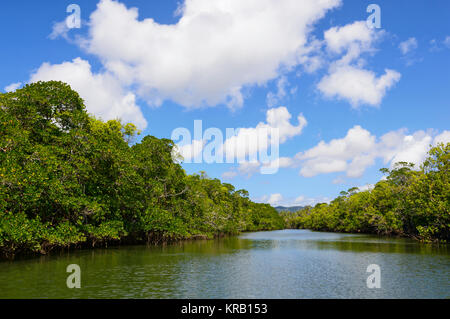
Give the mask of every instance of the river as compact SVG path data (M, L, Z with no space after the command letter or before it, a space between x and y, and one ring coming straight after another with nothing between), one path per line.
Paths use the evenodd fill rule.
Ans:
M438 247L406 239L388 238L364 235L313 232L308 230L283 230L281 231L246 233L240 236L211 240L190 241L158 247L144 246L127 246L66 252L39 257L0 262L0 298L290 298L450 298L450 249L445 246ZM81 270L81 289L69 289L66 285L66 267L70 264L78 264ZM380 267L380 288L368 288L366 281L368 276L367 267L373 263Z

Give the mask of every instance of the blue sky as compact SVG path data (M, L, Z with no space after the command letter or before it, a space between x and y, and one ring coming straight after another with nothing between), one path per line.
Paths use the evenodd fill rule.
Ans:
M37 2L17 0L2 4L0 23L3 31L0 55L0 90L9 91L34 80L66 80L85 99L88 111L106 120L118 117L138 124L146 135L169 138L175 128L184 127L193 132L194 120L202 120L204 129L215 127L225 132L226 128L256 128L258 124L279 127L284 133L279 152L284 164L275 175L260 174L258 165L251 167L237 164L182 164L189 174L203 170L210 176L223 179L239 188L247 189L254 200L286 205L303 205L331 199L350 187L370 185L381 179L379 168L391 166L395 161L406 160L420 164L430 144L449 141L450 99L450 3L446 1L412 1L300 0L231 1L225 6L223 1L191 0L185 1L105 0L98 6L96 0L73 1L81 8L81 29L65 29L66 7L73 2L41 1ZM366 26L367 6L374 2L381 8L381 29L371 29ZM276 120L269 123L266 114L272 114ZM300 124L299 116L308 124Z

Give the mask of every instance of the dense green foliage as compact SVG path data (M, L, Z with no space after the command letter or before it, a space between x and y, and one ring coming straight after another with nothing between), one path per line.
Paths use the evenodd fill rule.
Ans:
M85 245L106 244L112 242L147 242L156 243L186 238L211 237L245 231L278 229L284 227L284 221L270 205L252 203L249 199L247 190L235 190L232 185L222 183L216 179L210 179L204 174L189 176L172 157L174 141L147 136L139 143L133 143L138 131L133 124L123 124L118 120L103 122L87 114L81 98L66 84L59 82L38 82L12 93L0 94L0 256L12 257L18 253L45 253L54 248Z
M428 157L419 170L414 170L413 164L403 162L397 163L393 169L380 169L388 177L378 182L371 191L360 191L355 187L343 193L329 204L318 204L314 207L307 207L295 213L282 213L289 228L304 228L324 231L355 232L407 236L426 241L433 241L448 242L450 234L450 143L439 145L430 149Z

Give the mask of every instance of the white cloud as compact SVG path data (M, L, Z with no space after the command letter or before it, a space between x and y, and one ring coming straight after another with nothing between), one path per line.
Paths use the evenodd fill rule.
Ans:
M380 104L387 90L394 86L400 80L401 74L393 70L386 69L385 74L377 78L374 72L347 65L337 67L331 71L329 75L325 76L318 84L318 88L327 98L337 97L343 99L349 100L353 107L357 107L362 104L367 104L375 106Z
M306 118L301 114L297 117L298 125L293 125L290 123L291 115L286 107L279 107L267 110L267 124L261 123L257 127L264 128L278 128L279 130L280 143L284 143L288 139L295 136L300 135L307 124Z
M371 71L363 69L363 65L367 62L360 57L364 53L371 53L375 52L373 45L377 41L383 36L384 32L376 30L372 28L368 28L365 21L358 21L341 27L334 27L324 32L324 38L328 51L340 57L329 66L329 74L323 77L317 86L318 90L323 93L326 97L331 98L335 97L349 101L354 108L358 107L362 104L376 106L380 104L387 91L400 79L400 74L394 70L386 69L385 74L377 77L375 73Z
M446 37L443 42L444 45L448 48L450 48L450 36L446 36Z
M296 165L295 161L291 158L287 157L281 157L277 159L268 163L263 164L259 161L253 162L240 162L238 167L233 167L227 171L222 174L222 178L230 180L237 176L246 176L248 178L257 173L261 172L261 168L272 171L278 171L279 168L286 168L295 167Z
M440 134L434 138L433 143L433 145L437 145L439 143L443 143L445 144L450 142L450 131L445 130Z
M57 37L61 37L67 40L68 40L68 33L70 30L70 29L67 25L67 24L66 20L63 21L54 23L53 25L52 32L49 36L49 38L53 40L59 38Z
M359 192L370 191L374 189L375 185L373 184L368 184L358 187Z
M221 176L223 180L230 180L237 176L239 174L235 171L232 170L224 172Z
M273 146L271 139L278 138L277 144L281 144L286 142L290 138L301 134L304 128L308 123L302 113L297 117L298 125L294 125L290 123L291 115L286 107L282 106L281 107L269 109L266 115L266 123L260 122L255 128L246 128L240 129L236 135L229 138L223 143L223 149L221 150L225 155L229 153L234 155L236 161L240 163L237 168L233 167L222 175L223 178L230 179L240 175L246 175L249 177L262 169L269 171L276 172L280 168L291 167L295 166L295 161L288 157L282 157L276 158L268 162L261 162L261 158L256 157L262 151L267 150L268 146ZM271 136L272 129L278 129L278 136ZM250 159L247 162L246 158Z
M267 164L264 164L264 167L271 167L286 168L295 166L295 162L292 158L288 157L279 157L279 158Z
M307 73L313 73L324 65L325 61L324 53L323 53L322 49L324 45L323 41L319 40L312 36L307 46L300 51L302 52L299 56L299 62L302 66L302 70ZM300 76L301 70L297 70L297 76Z
M334 27L324 32L324 37L328 49L333 52L339 54L349 50L356 50L360 53L364 51L370 51L373 43L377 38L377 34L374 29L368 28L365 21L355 21L357 22L340 27Z
M276 93L270 92L268 93L266 98L267 102L268 107L273 107L281 101L286 95L286 88L288 84L289 84L287 79L286 76L282 76L278 79L277 84L277 91Z
M238 175L245 175L250 176L255 173L262 167L266 169L271 168L277 168L290 167L294 164L291 158L285 157L278 158L269 162L261 163L261 158L257 159L258 154L274 144L271 143L280 144L285 143L288 139L301 134L304 128L307 124L306 118L301 114L297 117L298 123L296 126L290 123L291 115L286 107L270 108L266 114L266 122L260 122L255 128L244 128L239 130L237 134L229 138L223 143L223 147L221 151L225 154L234 154L235 158L239 163L238 169L232 168L222 176L228 179L232 178ZM273 129L277 129L278 135L273 135ZM274 139L278 139L278 141L271 141ZM250 161L246 160L247 156ZM253 157L256 160L252 161Z
M5 87L4 90L6 92L13 92L20 88L22 86L22 82L16 82L18 83L13 83Z
M412 37L407 40L402 42L399 44L399 48L403 55L405 55L412 51L413 50L417 49L418 45L417 39L413 37Z
M297 154L294 162L300 163L301 167L300 174L305 177L312 177L321 174L340 172L345 172L348 178L357 178L362 176L367 168L373 165L378 157L387 165L393 166L396 162L410 162L415 164L417 169L426 158L430 145L435 145L439 142L450 143L450 131L445 131L434 137L432 132L418 131L411 134L407 134L406 130L391 131L378 138L358 125L349 130L344 138L338 139L334 139L327 143L322 141L316 146L304 152ZM339 178L334 181L339 184L343 178Z
M185 159L190 159L192 160L196 158L203 150L204 144L205 146L205 141L201 140L196 140L194 139L191 144L187 144L180 147L177 146L177 150L180 155Z
M297 117L298 124L294 125L290 123L291 115L286 107L280 107L269 109L266 114L266 122L260 122L256 127L246 128L241 128L236 135L229 138L223 143L223 152L226 154L234 154L238 160L246 156L251 156L259 152L267 149L271 142L271 139L278 138L279 140L277 143L281 144L286 142L290 138L300 135L307 124L305 117L301 114ZM278 129L278 136L272 136L273 129ZM252 144L252 137L257 137L257 141Z
M450 48L450 36L446 36L442 41L439 41L435 39L430 40L429 42L430 46L429 51L432 52L438 52L444 49L441 45L441 43L444 47L449 48Z
M305 177L311 177L320 174L346 171L348 176L354 177L361 173L361 167L364 168L372 163L368 157L375 146L375 142L376 138L368 131L356 125L354 128L350 129L345 137L341 139L335 139L326 144L323 140L316 146L304 152L296 155L297 159L303 162L300 174Z
M288 206L314 206L319 203L328 203L332 200L330 198L321 196L322 197L314 197L298 196L293 203L288 203L287 207Z
M404 130L398 130L400 131L390 132L382 136L378 145L377 155L384 158L384 164L390 163L392 165L398 162L410 162L416 164L417 166L422 163L425 158L433 139L431 135L423 131L418 131L410 135L406 135Z
M238 170L239 174L243 175L247 175L249 177L254 174L259 170L260 164L257 162L244 162L239 165Z
M241 91L244 86L263 84L270 80L278 78L282 69L290 69L304 62L308 44L308 34L312 29L312 25L325 15L327 11L340 5L340 0L232 0L228 1L196 0L186 0L178 12L181 17L177 24L169 25L160 24L151 19L139 20L138 10L110 0L102 0L90 18L89 36L79 43L89 52L98 56L106 68L127 84L136 84L139 94L152 104L158 105L168 98L187 107L213 106L224 102L231 107L241 106L244 98Z
M374 165L377 159L383 160L384 164L392 168L396 162L410 162L415 164L417 169L423 163L431 145L450 142L450 131L444 131L437 135L433 130L417 131L409 135L405 129L389 132L378 138L367 130L358 125L349 130L344 138L334 139L328 142L322 141L313 147L292 157L281 157L267 164L255 163L251 166L245 165L237 169L233 168L223 176L230 178L240 175L250 176L258 171L258 167L294 168L300 166L300 175L304 177L313 177L321 174L338 173L345 173L347 178L359 178L365 173L366 169ZM342 176L332 180L336 184L345 183Z
M286 207L299 206L309 206L307 205L313 206L318 203L328 203L332 200L327 197L310 197L301 195L295 198L293 197L286 197L279 193L274 194L262 196L261 198L256 198L255 201L260 202L267 203L273 206L282 206Z
M273 206L279 205L283 199L283 196L279 193L274 193L276 194L271 194L267 202L268 203Z
M142 129L146 127L147 123L140 109L136 104L136 97L133 93L124 91L121 84L109 72L93 74L89 62L76 57L72 62L66 62L59 64L55 64L43 63L40 67L31 77L30 82L57 80L68 83L84 99L88 112L100 117L104 120L109 120L119 118L126 122L132 122Z
M253 175L260 171L260 166L262 165L258 162L242 162L238 167L234 167L230 169L231 170L225 172L221 175L223 179L229 180L234 178L235 177L240 175L243 176L247 176L247 178L249 178Z
M418 42L416 38L412 37L407 40L402 42L399 44L399 48L403 55L402 59L404 60L407 66L413 65L414 63L419 62L423 60L423 58L419 58L415 57L415 51L418 47Z

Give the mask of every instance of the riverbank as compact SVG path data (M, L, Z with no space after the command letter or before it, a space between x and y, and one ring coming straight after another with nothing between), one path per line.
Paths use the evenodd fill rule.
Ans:
M157 247L160 246L165 246L177 243L211 240L233 237L254 232L255 231L268 231L281 230L279 229L259 229L261 230L243 231L239 233L202 234L193 235L189 237L164 237L164 235L158 235L154 234L143 236L139 238L130 236L115 240L98 242L86 241L66 246L51 246L45 243L41 246L47 249L38 252L34 251L26 251L17 253L13 255L8 255L4 253L0 253L0 261L12 261L18 258L20 259L27 258L36 258L40 256L73 252L80 250L87 250L104 249L125 246L135 246L144 245Z
M284 222L275 209L267 204L256 203L250 200L248 191L209 177L203 172L189 176L179 163L183 161L172 140L147 136L140 138L140 132L134 124L113 120L105 122L87 113L83 99L65 83L50 81L30 84L10 93L0 93L0 214L0 255L9 259L20 254L45 254L52 250L88 246L108 245L124 241L158 243L194 237L213 236L217 234L235 234L245 230L279 229L284 227Z
M433 147L428 151L428 156L420 168L416 169L412 163L399 162L391 169L380 169L386 176L374 185L365 190L354 187L340 193L340 195L329 203L319 203L313 207L309 206L294 213L284 212L283 216L287 227L295 229L307 229L349 233L359 233L409 237L425 242L448 243L450 239L450 142Z

